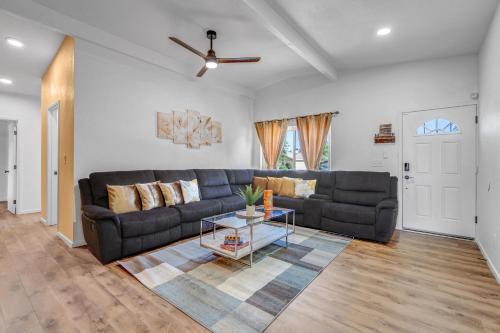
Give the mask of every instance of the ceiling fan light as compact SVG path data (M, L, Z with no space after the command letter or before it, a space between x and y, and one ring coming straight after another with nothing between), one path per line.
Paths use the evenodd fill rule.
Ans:
M217 68L218 65L216 61L210 59L206 61L206 67L210 69L214 69Z

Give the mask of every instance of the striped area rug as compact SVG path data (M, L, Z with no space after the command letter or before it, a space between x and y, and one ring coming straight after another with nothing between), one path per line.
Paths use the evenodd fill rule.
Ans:
M120 265L144 285L161 297L213 332L262 332L296 296L302 292L318 275L349 243L349 239L321 231L297 227L295 234L289 236L289 247L284 249L284 242L280 240L254 253L254 265L250 268L242 263L214 255L210 250L200 247L198 238L119 262Z

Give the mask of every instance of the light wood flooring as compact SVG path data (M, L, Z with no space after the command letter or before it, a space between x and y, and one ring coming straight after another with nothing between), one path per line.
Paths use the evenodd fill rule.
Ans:
M400 231L388 246L355 240L271 325L265 332L500 332L500 287L493 278L475 243L468 241L442 238ZM39 223L37 214L14 216L7 212L4 205L0 205L0 332L208 332L176 308L152 293L116 265L103 266L84 248L70 249L56 237L55 227L47 227Z

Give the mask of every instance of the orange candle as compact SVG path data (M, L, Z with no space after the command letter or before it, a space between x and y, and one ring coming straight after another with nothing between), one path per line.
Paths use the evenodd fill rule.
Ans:
M265 211L269 211L272 210L273 206L273 191L271 190L264 190L263 193L263 199L264 207Z

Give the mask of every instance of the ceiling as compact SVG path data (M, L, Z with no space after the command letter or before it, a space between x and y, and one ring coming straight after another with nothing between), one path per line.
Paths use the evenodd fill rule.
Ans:
M201 59L168 40L168 36L175 36L205 53L210 44L204 32L208 29L215 29L218 35L213 46L219 57L259 56L263 58L258 64L224 64L200 78L208 83L224 82L253 92L289 78L319 73L315 61L335 70L344 70L473 53L478 52L499 0L301 0L105 0L18 0L1 5L5 9L65 32L113 49L121 49L126 41L127 51L136 57L163 60L158 62L193 78L204 63ZM9 56L0 58L0 73L10 70L13 74L30 77L40 77L61 40L61 35L17 19L0 17L0 35L19 33L27 46L25 50L5 50L5 44L0 45L0 52ZM283 22L267 22L260 12L251 7L252 1L269 7ZM375 36L376 29L388 25L394 32L390 35L382 38ZM140 51L133 54L133 45Z
M41 77L50 63L60 44L63 38L62 35L51 30L20 18L14 17L1 10L0 11L0 77L6 77L13 81L13 85L6 85L0 84L0 91L11 93L25 94L35 96L40 95L40 85ZM15 48L6 44L4 39L8 37L13 37L20 40L25 43L24 48L20 49Z

